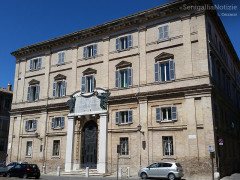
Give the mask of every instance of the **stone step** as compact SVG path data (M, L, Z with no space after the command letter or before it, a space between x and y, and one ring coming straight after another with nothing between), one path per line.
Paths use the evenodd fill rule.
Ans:
M64 172L66 173L63 173L63 175L78 175L85 176L86 172L86 169L77 169L79 170L74 170L68 173ZM95 169L89 169L89 176L104 176L104 174L98 173L99 172Z

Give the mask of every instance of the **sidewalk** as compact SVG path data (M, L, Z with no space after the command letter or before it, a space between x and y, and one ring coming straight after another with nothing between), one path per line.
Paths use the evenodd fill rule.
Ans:
M222 180L240 180L240 173L237 173L233 174L231 176L227 176L221 179Z

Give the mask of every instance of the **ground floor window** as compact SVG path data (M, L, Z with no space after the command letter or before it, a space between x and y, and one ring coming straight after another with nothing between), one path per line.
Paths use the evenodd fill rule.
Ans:
M53 143L53 156L59 156L60 148L60 140L54 140Z
M26 156L32 156L32 141L27 141L26 150Z
M127 137L123 137L125 138L120 138L120 155L129 155L129 151L128 144L129 144L128 139Z
M163 147L163 156L172 156L174 155L173 146L173 137L171 136L164 136L162 137Z

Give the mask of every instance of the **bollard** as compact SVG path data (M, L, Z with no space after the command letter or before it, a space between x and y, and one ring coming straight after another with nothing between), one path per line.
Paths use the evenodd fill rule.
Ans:
M122 168L119 168L119 172L118 177L121 178L122 176Z
M89 177L89 167L86 167L86 172L85 176L88 177Z
M58 166L57 169L57 176L60 176L60 166Z
M127 167L127 176L129 179L130 175L130 167Z
M43 174L46 174L46 166L42 166L42 170Z

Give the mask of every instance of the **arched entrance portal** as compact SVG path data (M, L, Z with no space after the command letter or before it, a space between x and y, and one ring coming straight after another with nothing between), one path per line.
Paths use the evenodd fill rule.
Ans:
M85 168L88 167L92 169L96 169L97 167L97 137L98 135L97 126L96 122L92 121L88 121L84 126L82 132L82 143L81 148L82 146L81 157L81 168Z

